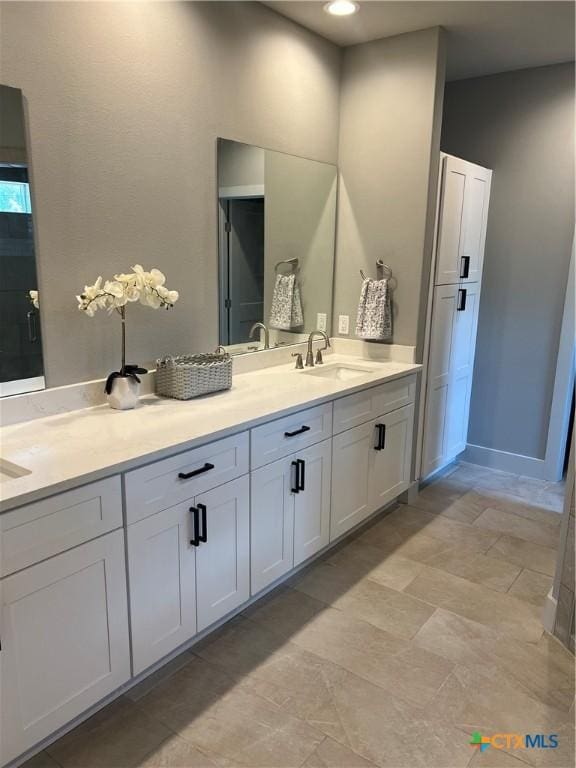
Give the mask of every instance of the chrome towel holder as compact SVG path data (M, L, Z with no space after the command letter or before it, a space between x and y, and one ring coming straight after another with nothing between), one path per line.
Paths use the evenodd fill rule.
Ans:
M299 259L296 257L280 261L275 264L275 272L278 272L279 267L283 265L287 265L291 267L294 272L298 270L299 266Z
M376 267L378 279L386 278L391 279L393 275L393 272L391 267L383 262L381 258L376 261ZM364 271L360 268L360 274L363 280L367 279Z

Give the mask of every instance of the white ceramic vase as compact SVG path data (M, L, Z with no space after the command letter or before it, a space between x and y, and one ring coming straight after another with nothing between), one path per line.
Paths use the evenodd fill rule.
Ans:
M126 410L135 408L138 402L140 383L132 376L117 377L112 380L111 391L107 396L108 403L112 409Z

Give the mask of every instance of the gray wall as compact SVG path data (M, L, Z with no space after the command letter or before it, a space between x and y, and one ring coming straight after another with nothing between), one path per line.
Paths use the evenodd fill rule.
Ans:
M544 458L574 224L574 64L567 64L526 70L451 83L446 85L442 150L494 169L490 204L468 443L531 457Z
M216 136L220 136L332 163L337 161L340 49L256 3L41 3L3 3L0 8L0 70L2 83L23 89L28 117L46 371L49 386L101 377L119 365L119 325L104 313L92 319L80 315L74 297L85 284L138 263L163 269L168 285L181 291L181 298L172 312L157 312L138 306L130 306L127 335L130 361L146 361L160 354L210 349L217 345L217 243Z
M381 258L392 267L397 284L394 294L394 318L393 341L400 344L416 345L421 331L421 289L429 268L435 187L438 160L445 59L442 30L435 28L354 46L345 50L343 62L339 154L340 175L334 322L336 332L338 314L348 314L353 336L361 285L360 268L376 277L375 260Z

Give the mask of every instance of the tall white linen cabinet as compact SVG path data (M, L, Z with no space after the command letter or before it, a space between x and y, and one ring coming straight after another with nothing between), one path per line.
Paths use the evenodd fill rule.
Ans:
M492 171L442 152L434 254L430 291L431 306L425 352L426 378L420 478L425 479L449 463L466 448L480 296Z

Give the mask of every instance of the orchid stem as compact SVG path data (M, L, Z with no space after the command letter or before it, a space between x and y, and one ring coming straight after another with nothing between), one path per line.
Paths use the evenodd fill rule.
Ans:
M121 316L122 342L122 362L121 369L120 373L123 378L126 374L126 344L125 321L125 308L126 307L122 306L119 311Z

